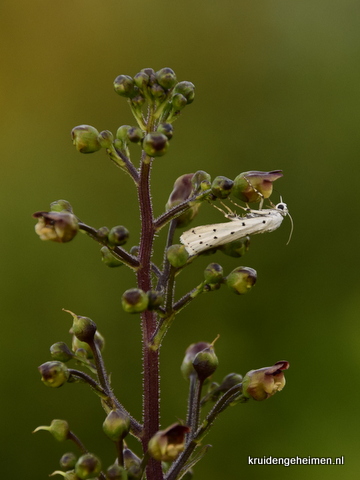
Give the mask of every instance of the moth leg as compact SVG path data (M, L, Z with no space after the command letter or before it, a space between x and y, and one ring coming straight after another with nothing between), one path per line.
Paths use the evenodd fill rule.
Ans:
M211 202L209 202L212 206L222 213L224 216L228 216L228 215L232 216L236 216L236 214L226 205L222 202L220 201L221 204L227 211L224 210L219 207L213 203Z

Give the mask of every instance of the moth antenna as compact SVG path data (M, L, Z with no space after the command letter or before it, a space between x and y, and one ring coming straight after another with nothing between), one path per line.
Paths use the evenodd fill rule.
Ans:
M291 223L291 229L290 234L288 240L286 244L287 245L289 244L292 237L292 235L294 228L294 223L292 218L290 214L291 213L286 214L289 216Z

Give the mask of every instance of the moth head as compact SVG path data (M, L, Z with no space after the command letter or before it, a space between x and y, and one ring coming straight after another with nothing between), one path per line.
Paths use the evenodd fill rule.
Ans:
M286 203L280 202L275 207L276 210L280 211L280 213L284 216L286 216L288 213L288 208Z

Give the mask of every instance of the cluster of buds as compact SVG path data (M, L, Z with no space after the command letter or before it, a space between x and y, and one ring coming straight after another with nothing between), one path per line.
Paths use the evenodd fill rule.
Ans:
M115 150L122 152L129 158L129 143L139 144L149 157L163 156L166 152L173 134L172 124L183 109L194 101L195 87L191 82L186 81L178 82L174 70L166 67L156 72L151 68L146 68L142 70L133 77L126 75L118 75L114 81L114 89L116 93L123 97L127 98L129 105L138 125L134 126L128 125L121 125L114 136L108 129L100 132L94 127L89 125L81 125L74 127L71 133L73 142L77 150L81 153L93 153L104 147L112 159L116 161L114 153ZM146 103L151 109L153 128L149 129L144 120L143 110Z
M150 290L146 292L138 288L133 288L125 291L122 296L122 306L125 312L130 313L140 313L146 310L156 310L163 304L164 298L162 293L155 290Z

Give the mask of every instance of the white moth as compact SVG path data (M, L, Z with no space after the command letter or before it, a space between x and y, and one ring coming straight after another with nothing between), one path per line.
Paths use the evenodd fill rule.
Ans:
M187 252L191 255L196 255L206 250L226 244L246 236L273 231L279 228L284 218L288 213L288 209L286 204L282 202L269 208L256 210L246 209L247 214L243 216L239 216L234 214L226 214L225 217L232 221L229 222L199 226L185 232L181 235L180 240L185 246Z

